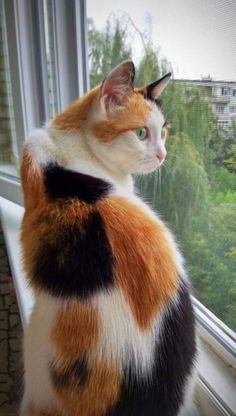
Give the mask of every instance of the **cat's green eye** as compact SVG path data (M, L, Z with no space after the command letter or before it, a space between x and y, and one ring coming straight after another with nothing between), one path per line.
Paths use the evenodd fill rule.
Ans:
M135 131L136 135L137 135L138 139L143 140L146 138L147 134L147 129L144 127L139 127L141 128L137 128Z

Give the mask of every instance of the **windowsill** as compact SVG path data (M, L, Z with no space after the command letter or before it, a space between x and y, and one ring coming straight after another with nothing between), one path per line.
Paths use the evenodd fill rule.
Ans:
M21 186L20 181L20 179L11 175L4 174L4 173L0 171L0 197L2 197L19 205L23 206L23 198ZM0 167L1 169L1 164Z
M227 415L236 415L236 397L235 393L236 389L236 334L222 322L210 311L206 308L198 301L194 299L195 310L197 322L197 332L199 340L199 364L198 393L200 397L200 402L204 415L210 416Z
M3 175L9 177L9 176L15 178L13 179L17 179L19 176L19 172L14 164L7 162L0 161L0 175Z

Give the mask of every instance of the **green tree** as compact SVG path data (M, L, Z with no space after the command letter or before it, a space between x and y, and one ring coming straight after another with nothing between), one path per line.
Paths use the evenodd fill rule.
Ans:
M113 25L108 21L104 32L101 32L96 29L93 21L89 18L88 25L89 53L90 75L90 80L91 88L101 83L107 73L122 61L127 60L131 58L131 47L127 44L126 33L126 29L124 28L119 20L115 21Z
M158 79L160 75L160 67L158 59L158 52L150 45L148 45L145 50L144 55L139 64L137 73L136 78L136 83L138 86L145 85Z

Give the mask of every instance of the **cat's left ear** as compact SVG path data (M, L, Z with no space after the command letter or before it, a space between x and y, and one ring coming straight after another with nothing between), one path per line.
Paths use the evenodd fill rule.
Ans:
M158 80L147 86L146 87L146 98L151 100L153 101L157 100L169 82L172 74L170 73L168 73Z
M133 90L133 84L135 73L135 69L134 65L132 61L125 61L113 69L106 77L103 82L101 86L100 97L103 101L105 105L106 110L108 114L112 114L117 108L126 104L127 100L127 94Z

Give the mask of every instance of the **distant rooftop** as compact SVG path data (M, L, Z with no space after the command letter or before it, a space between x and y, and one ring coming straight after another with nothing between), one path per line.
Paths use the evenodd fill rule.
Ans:
M201 79L192 79L194 80L188 79L175 79L173 80L178 82L195 83L202 83L211 85L214 84L236 84L236 80L232 81L219 80L215 80L210 77L204 77Z

